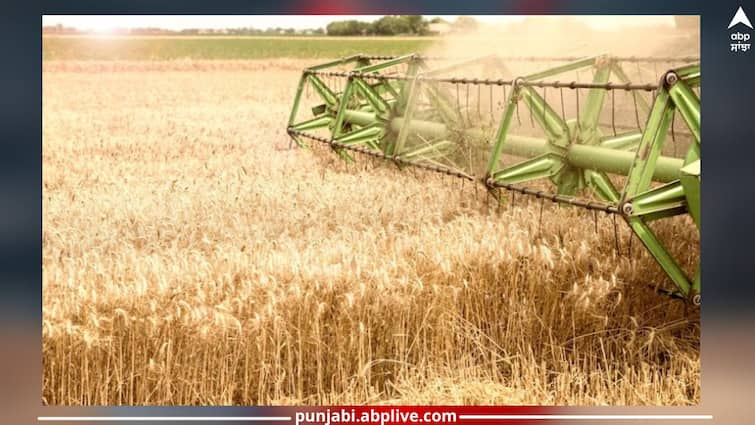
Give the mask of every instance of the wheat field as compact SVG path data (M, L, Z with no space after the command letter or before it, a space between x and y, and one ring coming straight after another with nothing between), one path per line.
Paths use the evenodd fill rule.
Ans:
M573 209L546 204L540 221L540 203L520 199L497 206L478 187L363 159L351 166L323 149L290 149L285 126L299 73L311 60L273 60L171 66L60 62L46 65L43 75L43 403L53 405L417 404L691 405L700 403L699 313L647 287L652 284L669 285L663 273L636 241L630 256L628 228L619 222L620 252L616 252L612 217ZM677 252L688 252L691 265L700 245L687 221L667 222L661 232Z

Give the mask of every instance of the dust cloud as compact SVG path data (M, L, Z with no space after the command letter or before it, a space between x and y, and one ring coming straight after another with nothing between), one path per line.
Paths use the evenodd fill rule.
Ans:
M499 25L481 25L475 30L464 33L452 32L442 38L439 43L427 50L426 55L454 58L469 58L494 55L504 58L521 57L559 58L568 57L585 57L605 54L626 57L630 56L645 57L673 57L700 56L699 16L671 17L666 25L658 25L658 20L642 16L593 16L585 17L563 16L529 16L520 21ZM515 75L521 75L533 66L508 60L506 64Z

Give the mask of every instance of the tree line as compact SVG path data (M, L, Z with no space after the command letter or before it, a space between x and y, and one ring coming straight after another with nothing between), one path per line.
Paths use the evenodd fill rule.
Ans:
M421 15L387 15L373 22L367 22L355 20L334 21L327 25L326 30L328 35L338 36L379 35L385 36L396 35L417 35L422 36L430 34L430 21L425 20Z
M438 24L449 32L464 32L475 31L479 25L475 19L467 16L461 16L451 23L439 17L428 20L419 15L386 15L372 22L368 22L356 20L346 20L330 22L325 28L296 29L280 27L261 29L251 27L212 29L189 28L180 30L173 30L162 28L147 27L141 28L126 28L114 29L108 32L113 34L132 35L225 35L246 36L265 35L270 36L279 35L290 36L299 35L303 36L312 35L347 36L391 36L398 35L421 36L433 35L438 33L438 26L433 28L433 24ZM60 25L43 26L43 34L87 34L88 31Z
M474 18L467 16L460 16L454 22L450 23L439 17L427 20L420 15L388 15L372 22L353 20L334 21L327 25L326 29L327 35L338 36L355 36L374 35L381 36L404 35L424 36L437 34L438 30L433 28L431 24L439 24L447 27L448 32L469 32L478 30L478 23Z
M300 29L279 27L263 29L248 27L215 29L209 28L188 28L180 30L175 30L153 27L138 27L136 28L116 28L108 31L108 33L116 35L226 35L249 36L270 36L283 35L287 36L298 35L325 35L325 28L316 28ZM80 35L84 35L91 32L77 28L60 25L43 26L43 34Z

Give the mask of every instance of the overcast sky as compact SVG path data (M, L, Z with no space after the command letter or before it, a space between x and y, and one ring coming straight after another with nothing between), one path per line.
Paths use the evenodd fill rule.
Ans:
M247 27L262 29L279 27L299 29L325 27L328 23L336 20L355 19L365 21L374 21L384 15L45 15L41 18L43 26L60 24L78 29L105 32L118 28L154 27L175 30L190 28L213 29ZM673 25L673 17L669 16L582 16L576 18L596 29L616 29L628 26L661 24L666 25ZM480 15L473 18L485 23L502 25L506 23L521 21L525 16ZM445 19L451 21L456 19L458 15L440 15ZM428 20L438 15L425 15Z

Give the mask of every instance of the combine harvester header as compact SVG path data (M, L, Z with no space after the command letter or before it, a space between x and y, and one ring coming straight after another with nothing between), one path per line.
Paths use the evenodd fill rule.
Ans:
M585 58L503 58L492 56L453 63L445 59L415 55L391 57L357 55L306 69L301 77L288 124L288 134L302 148L307 140L325 143L348 162L357 153L481 183L500 203L501 189L622 217L677 288L672 293L699 306L700 298L699 260L693 275L687 274L648 223L689 213L699 233L700 221L700 71L698 58L649 58L600 56ZM307 117L300 118L301 105L311 106Z

